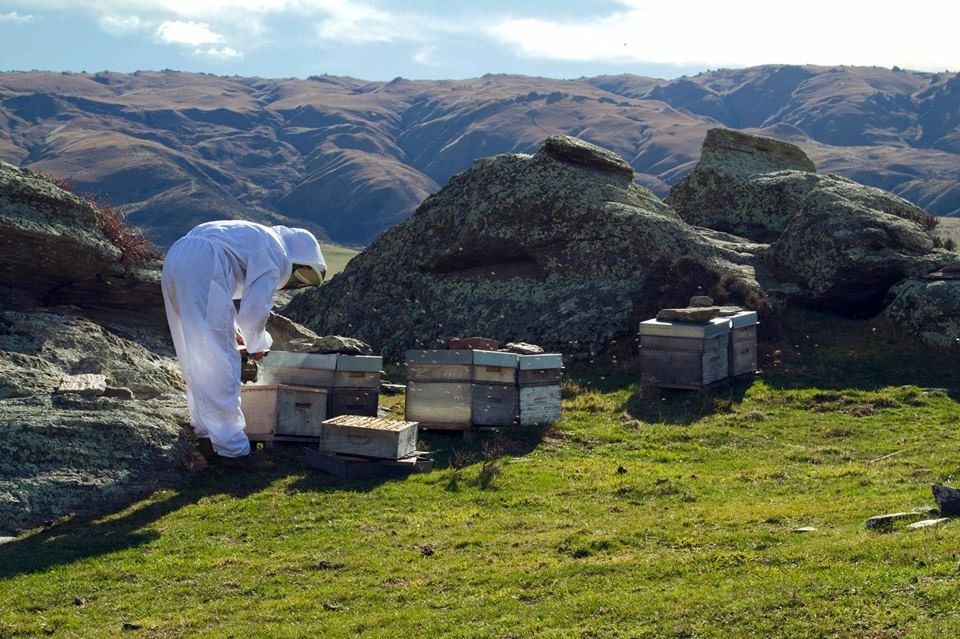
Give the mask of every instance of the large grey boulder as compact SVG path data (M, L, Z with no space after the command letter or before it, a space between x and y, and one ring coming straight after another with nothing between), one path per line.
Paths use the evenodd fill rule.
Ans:
M180 391L183 384L175 361L109 332L86 319L53 313L0 312L0 534L31 527L67 514L97 512L144 495L161 486L180 483L201 466L184 426L188 421ZM84 375L103 379L109 388L130 390L128 394L72 392L65 381Z
M190 440L181 376L169 341L159 283L160 263L124 264L122 253L104 234L96 208L30 171L0 164L0 501L0 535L73 513L92 513L127 502L160 486L184 482L200 465Z
M676 183L665 200L688 223L722 231L763 242L774 241L786 226L805 188L788 180L757 181L772 174L802 177L806 173L815 174L815 164L795 145L774 139L718 128L709 130L702 147L700 160L692 172Z
M932 275L916 278L910 278L899 283L890 290L889 303L880 315L882 319L913 334L923 342L934 347L948 349L960 348L960 273Z
M722 303L762 305L753 265L764 246L725 234L693 228L654 195L633 182L630 168L619 156L579 140L560 136L549 138L534 156L510 154L477 160L471 169L453 178L442 190L428 198L410 219L387 232L350 263L345 271L319 290L301 293L283 312L321 334L346 334L362 339L393 360L399 359L405 349L434 344L439 338L454 335L484 335L505 343L519 340L570 353L600 353L615 343L633 352L637 323L654 315L663 305L684 306L692 294L707 293Z
M46 295L60 287L92 277L119 261L122 252L111 243L99 226L97 212L92 204L54 185L50 180L31 171L0 162L0 290L8 305L30 306L42 303Z
M776 140L723 129L710 130L703 145L702 157L695 170L672 189L667 201L687 222L769 243L763 257L771 275L769 290L795 300L847 314L871 315L879 311L890 286L907 277L920 275L959 263L957 254L937 249L930 231L937 221L921 209L890 193L836 176L816 174L814 165L797 146Z

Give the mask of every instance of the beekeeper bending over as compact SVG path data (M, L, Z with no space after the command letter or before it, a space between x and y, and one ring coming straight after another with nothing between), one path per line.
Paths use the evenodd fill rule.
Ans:
M272 339L265 328L277 289L320 285L325 277L326 265L316 238L307 230L282 226L269 227L247 221L217 221L200 224L172 245L166 256L162 273L162 289L168 321L177 355L187 386L187 402L192 425L198 438L208 437L218 460L226 466L255 466L240 407L241 364L236 345L242 341L252 359L261 359L271 347ZM237 311L233 299L241 300Z

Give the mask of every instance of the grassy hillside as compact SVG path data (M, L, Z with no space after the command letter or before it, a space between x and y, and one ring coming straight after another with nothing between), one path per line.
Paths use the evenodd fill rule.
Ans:
M327 278L328 280L336 274L342 271L346 265L359 251L355 249L333 244L321 244L322 253L327 263Z
M955 245L960 247L960 218L950 217L941 217L937 226L934 230L934 234L945 240L952 239Z
M438 453L439 469L403 481L346 483L302 468L295 450L280 450L281 469L263 476L239 476L208 470L186 489L164 491L116 515L54 527L0 548L0 637L66 636L207 637L948 637L960 632L959 524L920 530L867 531L863 522L871 515L931 504L930 482L955 480L960 469L960 433L957 428L958 375L953 362L859 322L798 315L791 318L789 348L771 355L760 378L703 395L643 389L631 374L574 374L562 422L550 429L484 438L470 446L450 436L426 435L423 442Z

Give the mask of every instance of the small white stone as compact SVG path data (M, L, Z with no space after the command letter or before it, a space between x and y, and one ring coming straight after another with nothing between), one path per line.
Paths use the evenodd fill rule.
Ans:
M813 532L817 531L817 528L808 526L806 527L800 527L792 529L791 532L796 533L806 533Z
M0 545L7 543L13 542L17 540L17 538L15 537L0 536Z

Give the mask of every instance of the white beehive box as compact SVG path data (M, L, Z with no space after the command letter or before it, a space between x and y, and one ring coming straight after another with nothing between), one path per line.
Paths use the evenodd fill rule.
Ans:
M382 356L369 356L337 355L336 367L333 388L368 389L379 389L380 373L382 367Z
M472 377L473 351L467 350L407 350L406 355L406 374L408 382L470 382Z
M324 389L274 384L268 385L249 385L241 388L241 408L246 424L246 433L252 441L270 441L278 438L291 437L317 437L321 434L322 423L327 417L327 407L328 391Z
M472 368L472 381L481 383L506 384L512 385L516 383L519 358L517 354L492 351L473 350Z
M271 351L260 363L260 382L265 385L278 384L284 384L322 388L333 386L337 367L338 356L334 354L311 354L282 351Z
M729 343L731 323L729 318L716 318L704 323L648 320L640 324L641 353L641 372L643 381L663 387L698 389L726 378L729 370Z
M418 426L416 422L389 420L372 417L346 415L324 420L318 448L323 452L372 457L395 460L411 456L416 453L417 446Z
M520 425L553 424L561 418L561 385L539 385L537 386L524 386L519 388L518 411Z
M472 384L468 382L412 382L407 383L405 418L409 421L416 421L426 428L468 428L472 422Z
M756 311L742 311L730 317L731 327L729 342L729 376L736 377L755 375L757 368L757 340L758 320Z

